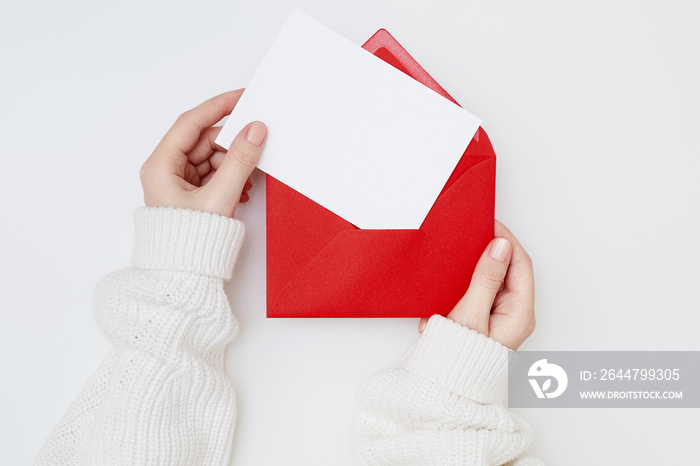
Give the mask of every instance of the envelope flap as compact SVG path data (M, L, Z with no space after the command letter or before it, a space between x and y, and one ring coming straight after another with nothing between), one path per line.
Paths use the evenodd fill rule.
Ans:
M461 106L400 44L386 29L380 29L361 46L375 55L454 103ZM461 177L469 168L482 161L484 157L496 157L490 141L483 129L479 128L442 190L440 195L447 191L455 181Z
M472 167L486 159L491 157L495 158L495 154L488 137L484 130L480 127L462 156L439 195L441 196L460 178Z
M363 48L405 73L454 103L459 105L454 98L445 91L432 77L400 44L386 29L380 29L369 39L363 44Z
M481 254L493 237L495 194L495 183L496 157L481 157L479 162L468 169L451 186L439 196L420 228L433 240L446 257L450 258L460 271L471 274Z
M267 288L268 292L281 289L290 277L294 275L334 238L341 231L349 229L354 230L355 226L267 174L266 181L266 200L268 207L266 211L267 233L266 239L268 258ZM291 260L270 260L269 257L289 257ZM290 237L297 238L291 242Z

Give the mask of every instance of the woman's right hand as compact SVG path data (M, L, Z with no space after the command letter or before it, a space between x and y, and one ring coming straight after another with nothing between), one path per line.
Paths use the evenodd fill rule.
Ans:
M495 220L495 237L486 248L475 268L469 288L464 296L446 317L452 320L492 338L510 349L515 350L531 335L535 328L534 300L535 296L533 265L529 256L512 233L500 222ZM427 319L422 318L419 325L419 333L424 329Z
M229 148L219 148L214 141L221 130L221 126L212 126L232 111L243 93L243 88L216 96L181 115L143 165L140 173L144 194L145 205L153 207L179 207L215 213L224 216L232 217L238 204L249 200L247 191L253 187L249 177L261 157L268 129L262 122L253 122L245 126L235 138Z

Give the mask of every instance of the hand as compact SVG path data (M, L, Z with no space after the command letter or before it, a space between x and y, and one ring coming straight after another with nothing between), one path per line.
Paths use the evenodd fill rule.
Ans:
M253 187L249 177L259 160L262 152L267 132L266 126L260 122L253 122L244 127L236 137L227 152L213 142L222 128L212 126L232 112L244 89L240 89L219 95L182 114L166 134L142 167L140 173L146 206L163 206L188 208L232 217L239 202L245 202L249 199L247 191Z
M465 295L446 317L494 339L512 350L517 350L524 340L531 335L535 327L534 298L534 277L531 259L515 237L502 223L495 220L495 236L482 255L474 271L470 285ZM419 333L424 329L427 319L422 318L419 325Z

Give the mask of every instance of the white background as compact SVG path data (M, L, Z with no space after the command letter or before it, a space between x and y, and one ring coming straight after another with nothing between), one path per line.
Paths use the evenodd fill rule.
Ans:
M293 5L359 44L383 26L462 104L482 119L498 154L497 217L511 228L535 260L538 328L522 350L699 350L700 308L697 303L698 268L700 123L699 6L691 1L412 1L215 1L25 2L3 0L0 21L0 152L2 159L0 251L0 454L3 464L27 464L108 348L91 317L92 288L102 275L128 265L133 233L132 212L142 201L137 170L179 113L222 91L245 86ZM228 292L242 331L227 353L227 370L238 392L239 413L232 464L354 464L353 423L356 389L371 374L394 365L416 337L417 320L265 320L264 177L257 172L250 203L238 211L250 231ZM697 460L698 410L648 409L518 410L532 424L536 435L531 452L549 464L679 464Z

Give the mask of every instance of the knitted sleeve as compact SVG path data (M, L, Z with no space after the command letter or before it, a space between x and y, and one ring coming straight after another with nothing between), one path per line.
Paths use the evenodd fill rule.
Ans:
M94 296L94 310L97 322L113 346L98 369L45 443L37 459L37 464L99 464L122 465L153 464L228 464L236 414L234 391L224 372L224 349L237 333L238 325L232 314L223 287L224 280L230 279L244 234L243 224L236 220L205 212L169 207L143 207L135 212L136 236L131 267L108 275L97 284Z
M423 333L403 358L400 367L382 372L366 382L361 389L356 427L357 450L362 463L368 465L437 465L444 466L467 465L503 465L533 466L544 464L537 459L521 456L533 440L531 429L521 417L507 410L503 404L507 387L507 355L509 350L494 340L439 315L430 318Z

